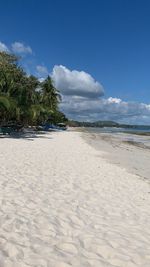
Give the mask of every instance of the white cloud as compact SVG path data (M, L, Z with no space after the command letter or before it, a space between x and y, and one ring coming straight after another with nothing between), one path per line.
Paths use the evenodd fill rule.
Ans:
M0 42L0 52L9 52L9 49L8 48L4 43Z
M40 81L38 82L43 82L45 79L42 77L38 79Z
M102 98L100 99L92 99L84 97L78 98L75 96L64 96L63 98L63 102L61 103L60 108L67 114L69 118L72 118L78 120L94 121L99 120L112 120L127 123L135 123L139 124L141 123L150 124L150 105L142 103L131 102L127 102L123 101L120 99L111 97L107 99Z
M19 42L15 42L10 46L12 47L12 51L15 53L22 54L32 54L32 50L30 46L25 46L23 43Z
M93 121L100 120L112 120L121 122L126 123L135 123L139 124L141 123L150 124L150 105L144 104L145 103L128 102L124 101L119 98L113 97L106 98L102 98L104 92L103 88L99 82L95 81L91 75L83 71L79 71L75 70L71 71L64 66L60 65L61 66L54 66L53 70L51 75L56 87L60 90L63 100L60 106L61 110L70 118L77 120Z
M104 95L104 91L102 86L99 82L95 81L93 77L89 74L83 71L72 70L72 71L67 68L61 65L57 66L57 65L53 67L52 75L51 75L56 87L58 88L63 95L73 95L84 96L94 98Z
M108 100L108 103L114 103L118 104L122 102L122 100L118 98L109 97L107 100Z
M37 75L41 78L42 77L43 79L43 76L47 76L48 74L48 70L45 66L39 65L36 66Z

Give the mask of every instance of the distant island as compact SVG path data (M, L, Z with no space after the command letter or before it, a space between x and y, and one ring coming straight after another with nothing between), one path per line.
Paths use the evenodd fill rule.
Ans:
M101 121L89 122L81 121L83 122L72 120L70 120L67 122L68 126L73 127L102 127L100 128L107 127L114 127L119 128L136 129L141 129L146 130L150 129L150 126L146 125L139 125L123 124L112 121Z

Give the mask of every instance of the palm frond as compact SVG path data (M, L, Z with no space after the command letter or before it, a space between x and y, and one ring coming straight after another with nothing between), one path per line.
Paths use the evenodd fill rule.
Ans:
M6 96L0 96L0 108L2 108L6 110L9 110L11 106L11 103L10 99Z

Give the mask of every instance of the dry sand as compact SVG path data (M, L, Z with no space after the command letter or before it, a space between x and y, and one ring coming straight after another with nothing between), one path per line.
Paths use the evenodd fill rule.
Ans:
M104 160L102 151L97 151L83 140L80 133L67 131L43 135L30 139L0 138L0 267L67 267L72 266L79 267L150 267L150 185L138 176L129 173L124 169Z

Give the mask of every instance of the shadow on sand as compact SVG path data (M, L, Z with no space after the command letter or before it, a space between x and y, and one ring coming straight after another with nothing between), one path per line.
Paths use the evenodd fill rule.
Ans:
M9 138L14 139L24 139L30 141L34 141L34 139L41 138L48 139L52 139L52 136L50 136L46 135L51 133L51 131L27 131L25 132L14 132L10 134L4 134L6 135L1 134L0 137L0 139L7 139L5 138L11 139Z

